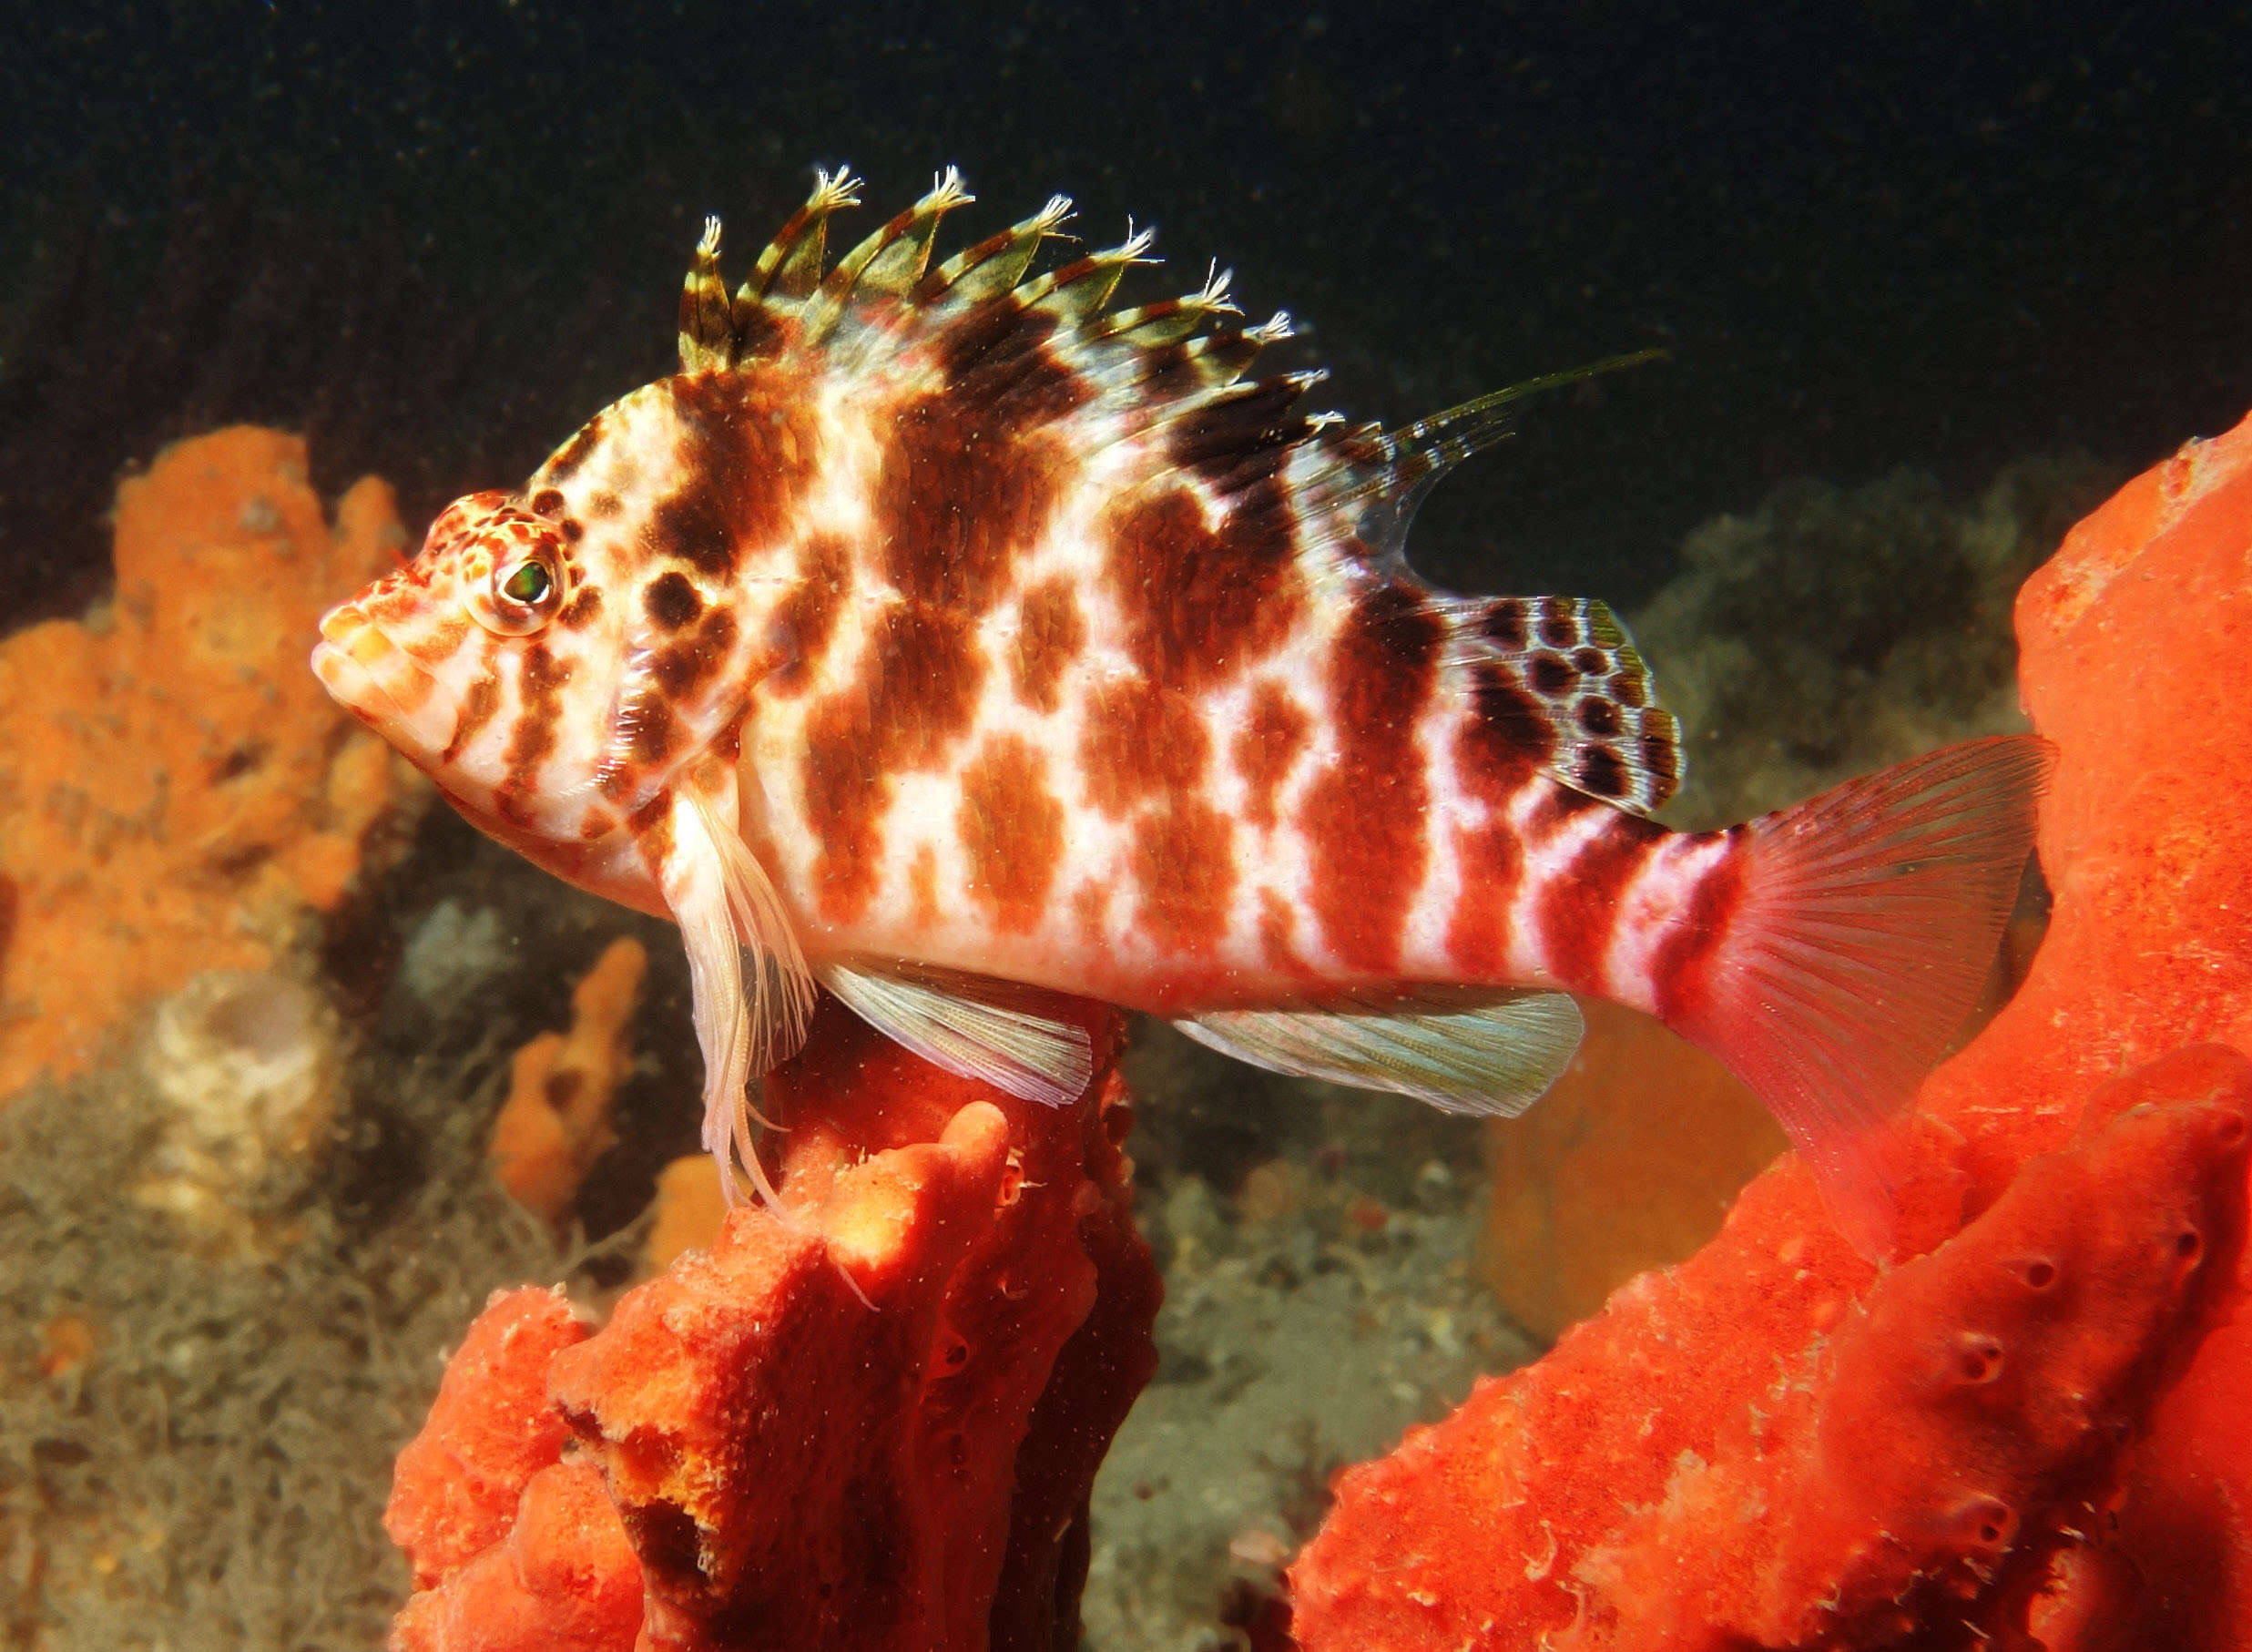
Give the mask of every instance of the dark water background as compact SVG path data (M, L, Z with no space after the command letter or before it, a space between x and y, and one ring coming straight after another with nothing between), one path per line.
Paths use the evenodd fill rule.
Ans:
M983 198L968 224L981 233L1065 189L1095 237L1154 219L1177 281L1232 262L1248 309L1284 304L1310 324L1307 350L1340 370L1326 399L1356 413L1404 417L1512 380L1652 343L1675 361L1544 406L1511 454L1476 464L1434 499L1417 546L1425 566L1467 582L1640 599L1668 575L1683 531L1796 474L1850 483L1911 463L1971 484L2017 454L2077 444L2125 466L2232 422L2252 400L2252 15L2244 5L1896 3L1756 6L927 5L184 3L22 8L0 54L0 562L8 625L83 606L105 576L100 518L119 470L187 431L244 417L307 429L324 487L372 468L398 483L414 525L466 488L514 482L591 410L666 368L678 277L705 211L727 215L738 274L820 164L848 160L870 178L870 227L956 161Z

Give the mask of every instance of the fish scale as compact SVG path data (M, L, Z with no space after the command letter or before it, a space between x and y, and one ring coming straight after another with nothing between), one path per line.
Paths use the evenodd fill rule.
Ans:
M1218 272L1182 297L1115 310L1119 279L1149 258L1147 233L1034 272L1069 212L1063 199L932 268L939 221L972 199L954 174L830 265L827 224L858 199L858 180L829 175L729 294L715 219L698 246L679 306L680 371L598 413L517 490L472 495L441 515L419 556L325 618L313 666L339 699L420 764L468 819L559 876L681 924L706 1060L706 1143L767 1192L746 1087L801 1038L815 982L931 1060L1048 1101L1070 1100L1087 1076L1085 1045L1052 994L1095 996L1155 1014L1253 1064L1493 1113L1528 1106L1569 1060L1581 1025L1569 991L1656 1013L1748 1078L1805 1151L1848 1232L1873 1255L1888 1244L1900 1141L1887 1121L1967 1009L2015 888L2045 757L2036 741L2002 739L1950 749L1727 831L1683 835L1648 818L1680 782L1678 734L1625 632L1599 601L1443 594L1409 571L1403 544L1416 503L1452 464L1502 436L1523 395L1618 363L1532 382L1391 432L1304 411L1319 373L1246 376L1289 320L1242 326Z

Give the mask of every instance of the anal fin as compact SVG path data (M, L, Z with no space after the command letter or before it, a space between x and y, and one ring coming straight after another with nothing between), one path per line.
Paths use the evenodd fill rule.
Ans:
M1053 1106L1069 1105L1085 1092L1094 1074L1089 1039L1084 1028L1037 1013L1045 997L1036 990L981 976L900 963L826 965L820 982L852 1011L896 1042L946 1071L987 1082L1011 1095Z
M1412 1096L1452 1113L1506 1117L1519 1115L1551 1086L1577 1048L1585 1025L1576 1004L1564 994L1427 987L1382 1001L1266 1011L1219 1011L1173 1025L1209 1047L1269 1071Z

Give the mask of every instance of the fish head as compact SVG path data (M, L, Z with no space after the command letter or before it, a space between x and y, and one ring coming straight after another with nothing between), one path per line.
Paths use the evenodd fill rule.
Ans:
M430 777L473 824L546 864L555 858L541 850L586 845L615 833L651 790L649 766L623 763L633 744L618 725L631 715L636 652L605 589L616 536L590 530L561 493L536 478L522 492L479 492L454 502L433 521L420 553L323 616L311 666L334 699ZM630 766L632 784L620 788L616 777Z

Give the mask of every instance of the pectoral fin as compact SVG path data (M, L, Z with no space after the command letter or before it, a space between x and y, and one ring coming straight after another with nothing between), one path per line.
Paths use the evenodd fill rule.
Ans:
M988 1082L1010 1095L1052 1106L1068 1105L1084 1093L1093 1075L1090 1043L1084 1028L1040 1015L1031 1006L1043 1001L1038 991L980 976L915 965L825 965L820 982L851 1010L895 1041L946 1071Z
M1512 1117L1524 1110L1556 1080L1576 1048L1585 1026L1578 1007L1567 994L1533 992L1508 994L1434 988L1374 1004L1256 1012L1219 1012L1173 1024L1191 1038L1251 1065L1282 1074L1411 1096L1452 1113Z
M669 841L656 859L660 885L682 934L690 968L695 1026L705 1060L703 1145L721 1162L723 1187L734 1188L729 1160L739 1161L768 1204L779 1207L755 1152L747 1084L794 1053L805 1035L813 998L813 983L785 913L762 868L739 840L733 823L714 803L684 789L668 812Z

